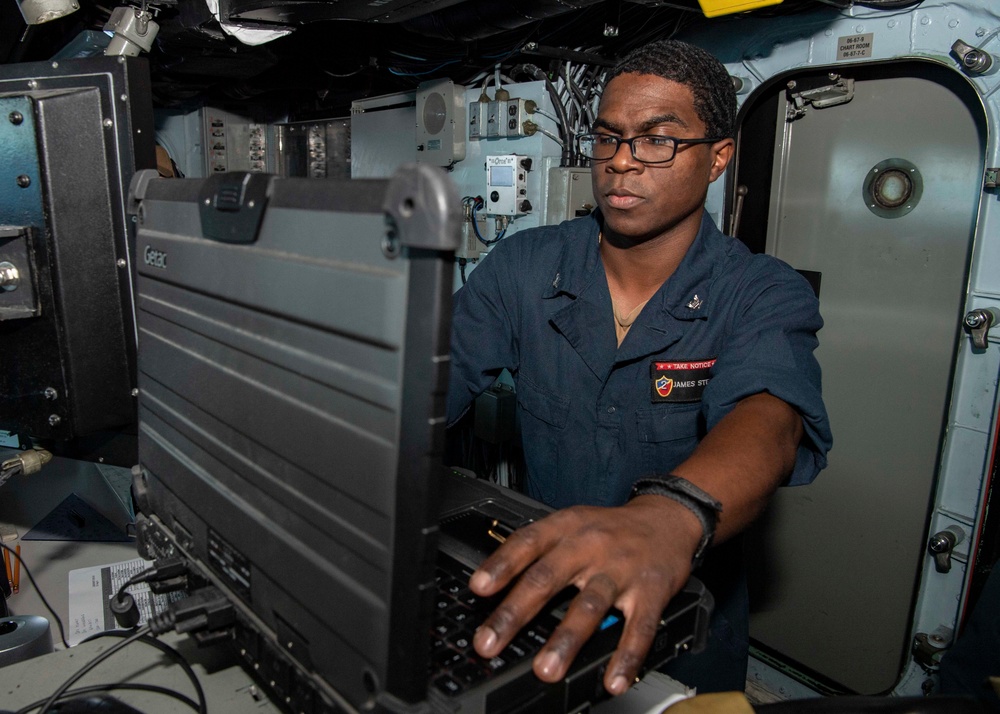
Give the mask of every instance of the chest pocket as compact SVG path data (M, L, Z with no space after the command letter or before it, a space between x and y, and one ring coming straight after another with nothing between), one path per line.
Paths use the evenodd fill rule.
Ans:
M569 401L558 397L539 388L529 379L522 376L518 382L516 392L518 402L524 410L537 419L552 427L562 429L566 424L569 407Z
M695 404L663 404L653 408L636 411L637 431L642 467L647 474L665 474L687 458L694 449L705 430L699 402Z
M531 497L551 505L555 503L558 476L568 457L563 451L563 445L570 406L569 401L541 389L523 375L518 380L516 391L520 411L523 449L527 466L526 491Z

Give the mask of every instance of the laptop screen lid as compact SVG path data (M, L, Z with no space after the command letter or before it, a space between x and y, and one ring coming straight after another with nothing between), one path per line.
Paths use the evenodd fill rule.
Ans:
M268 670L276 694L316 709L416 703L426 696L426 656L437 532L437 488L443 437L454 250L458 243L459 200L454 188L441 169L417 165L402 167L391 179L339 181L280 178L247 174L221 174L204 180L136 178L138 268L136 306L139 331L139 474L136 481L141 551L149 557L182 552L237 605L236 639L245 658Z

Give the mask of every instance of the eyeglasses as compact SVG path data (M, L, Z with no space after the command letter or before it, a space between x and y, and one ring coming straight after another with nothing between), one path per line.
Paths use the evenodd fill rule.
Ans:
M607 134L590 133L577 135L577 148L580 155L595 161L604 161L612 159L617 153L621 144L628 144L634 159L645 164L665 163L674 159L679 144L702 144L719 142L720 138L685 139L659 135L646 135L636 136L629 139Z

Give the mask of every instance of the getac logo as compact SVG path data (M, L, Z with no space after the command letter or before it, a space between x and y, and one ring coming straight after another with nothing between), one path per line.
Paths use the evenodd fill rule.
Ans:
M165 252L158 251L148 246L144 250L144 261L146 265L163 269L167 267L166 263L167 255Z

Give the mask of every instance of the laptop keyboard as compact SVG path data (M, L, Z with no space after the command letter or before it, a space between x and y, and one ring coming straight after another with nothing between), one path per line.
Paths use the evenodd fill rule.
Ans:
M480 656L473 650L472 641L474 632L501 599L501 594L486 598L477 596L470 591L467 585L469 575L457 562L441 561L436 573L438 595L432 629L431 680L434 686L447 695L454 696L501 673L538 652L558 623L558 618L548 609L532 621L499 655L489 659Z

